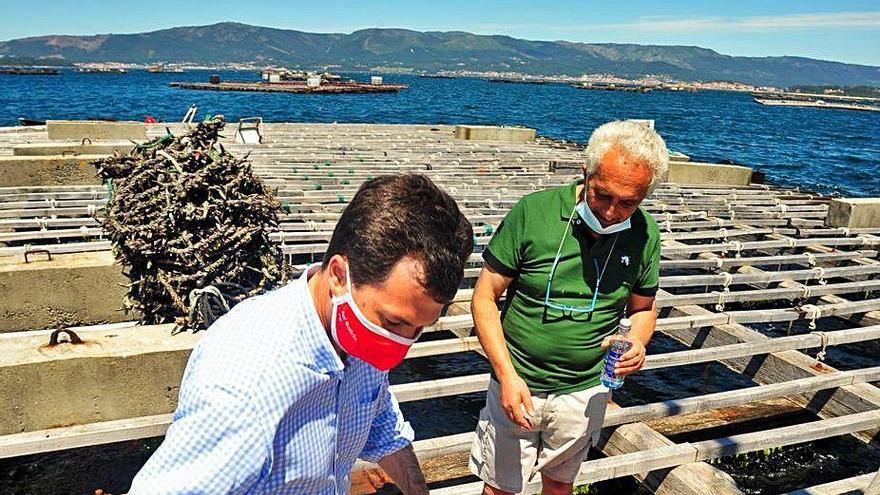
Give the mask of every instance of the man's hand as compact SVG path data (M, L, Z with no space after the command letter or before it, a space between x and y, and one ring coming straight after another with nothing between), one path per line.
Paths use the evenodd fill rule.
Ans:
M632 344L630 349L625 353L621 357L615 365L615 375L619 377L625 377L640 370L644 365L646 354L646 349L641 340L631 337L623 337L614 335L607 337L603 340L602 349L607 349L611 344L612 340L617 339L626 340Z
M386 472L405 495L428 495L428 489L418 461L415 455L412 445L407 445L399 450L381 459L378 463L381 468Z
M523 405L527 414L532 417L534 414L530 391L523 379L514 374L508 378L499 380L501 394L500 401L503 408L508 418L526 430L531 429L531 425L523 413Z

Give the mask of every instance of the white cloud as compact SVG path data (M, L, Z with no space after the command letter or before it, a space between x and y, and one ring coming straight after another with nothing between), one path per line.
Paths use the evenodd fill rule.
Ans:
M680 17L643 17L631 23L605 24L597 27L612 29L623 29L639 31L664 32L687 32L716 30L733 31L818 28L859 28L880 27L880 12L839 12L835 13L811 13L770 16L730 17L708 17L704 16Z

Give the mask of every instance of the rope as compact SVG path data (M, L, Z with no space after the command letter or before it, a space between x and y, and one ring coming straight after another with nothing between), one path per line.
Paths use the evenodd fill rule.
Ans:
M47 231L48 229L48 218L46 217L42 217L38 219L39 226L41 231Z
M788 211L788 206L780 202L780 203L778 206L782 216L786 216Z
M91 217L95 217L97 212L97 206L94 204L88 204L87 207L87 215Z
M208 327L222 315L229 312L230 308L225 298L220 289L213 285L209 285L202 289L195 289L191 290L188 296L189 304L189 315L192 320L196 312L200 313L206 328Z
M821 362L825 359L827 350L828 342L828 336L826 332L820 331L815 331L810 334L817 334L821 339L821 349L817 353L816 360Z
M807 253L803 253L806 258L808 263L810 267L815 267L817 266L817 262L816 257L812 253L806 252Z
M718 301L715 308L718 312L723 312L725 307L725 294L729 293L730 291L729 287L733 279L733 275L728 272L723 272L719 274L724 278L723 284L723 290L718 293Z
M815 330L817 326L816 321L821 315L822 311L818 306L810 304L800 306L799 310L804 317L810 320L809 325L809 330Z
M81 234L84 239L84 240L88 241L89 239L89 232L88 228L84 225L79 228Z
M744 246L745 245L741 242L735 240L730 242L734 245L733 246L735 251L735 258L740 258L741 256L741 252Z
M802 293L802 299L807 300L811 297L812 293L811 289L808 285L804 284L799 284L802 288L803 292Z
M823 267L817 266L813 268L813 271L816 272L816 276L817 280L820 285L825 285L828 283L825 279L826 271Z
M849 228L845 227L841 227L840 229L843 235L843 236L847 237L850 236L851 232Z

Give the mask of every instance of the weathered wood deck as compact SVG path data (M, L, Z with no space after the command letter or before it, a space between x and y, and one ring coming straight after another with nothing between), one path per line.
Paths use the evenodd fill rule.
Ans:
M661 314L658 331L688 346L688 350L658 354L649 352L646 370L716 361L755 382L748 388L628 407L609 405L601 449L607 457L584 463L579 483L633 475L656 493L739 493L731 478L704 460L849 434L876 448L880 429L880 388L880 356L872 368L839 370L814 358L814 349L880 340L880 264L877 260L880 229L846 229L825 226L829 199L812 193L759 185L745 186L664 184L643 204L662 229L661 289L657 299ZM544 143L454 141L451 126L265 124L265 143L252 146L223 143L233 153L249 152L256 171L276 189L286 208L278 231L272 237L296 265L319 260L338 217L362 181L381 173L417 172L427 174L456 198L475 227L475 248L464 284L447 314L428 330L446 338L416 344L406 359L465 352L480 352L468 306L473 281L479 272L480 253L508 209L524 194L571 181L571 171L553 171L552 163L576 163L584 158L577 149ZM0 188L0 255L20 257L28 245L56 253L109 250L97 221L108 191L98 185ZM170 411L159 415L114 418L94 423L13 433L0 437L0 458L161 435L170 422ZM706 411L742 411L745 406L759 404L813 412L818 421L696 442L673 443L656 429L662 420L664 433L701 429ZM470 430L454 435L417 441L415 447L431 481L462 477L472 434ZM392 389L400 402L435 399L486 390L487 374L395 384ZM836 493L880 483L867 475L804 489L800 493ZM46 142L45 131L0 133L0 155L18 142ZM772 338L749 326L772 322L799 322L795 334ZM358 464L361 493L384 479L374 466ZM480 483L469 482L431 492L449 494L479 493ZM98 326L80 332L99 341L108 329ZM830 318L849 322L842 330L829 330L824 324ZM0 374L17 359L0 360ZM150 135L162 134L165 128L153 126ZM1 340L17 339L16 334L5 334Z

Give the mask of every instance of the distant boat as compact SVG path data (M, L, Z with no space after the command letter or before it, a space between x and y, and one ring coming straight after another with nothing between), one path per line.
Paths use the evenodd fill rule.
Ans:
M29 119L22 117L18 118L20 126L35 126L46 125L46 120L41 120Z

